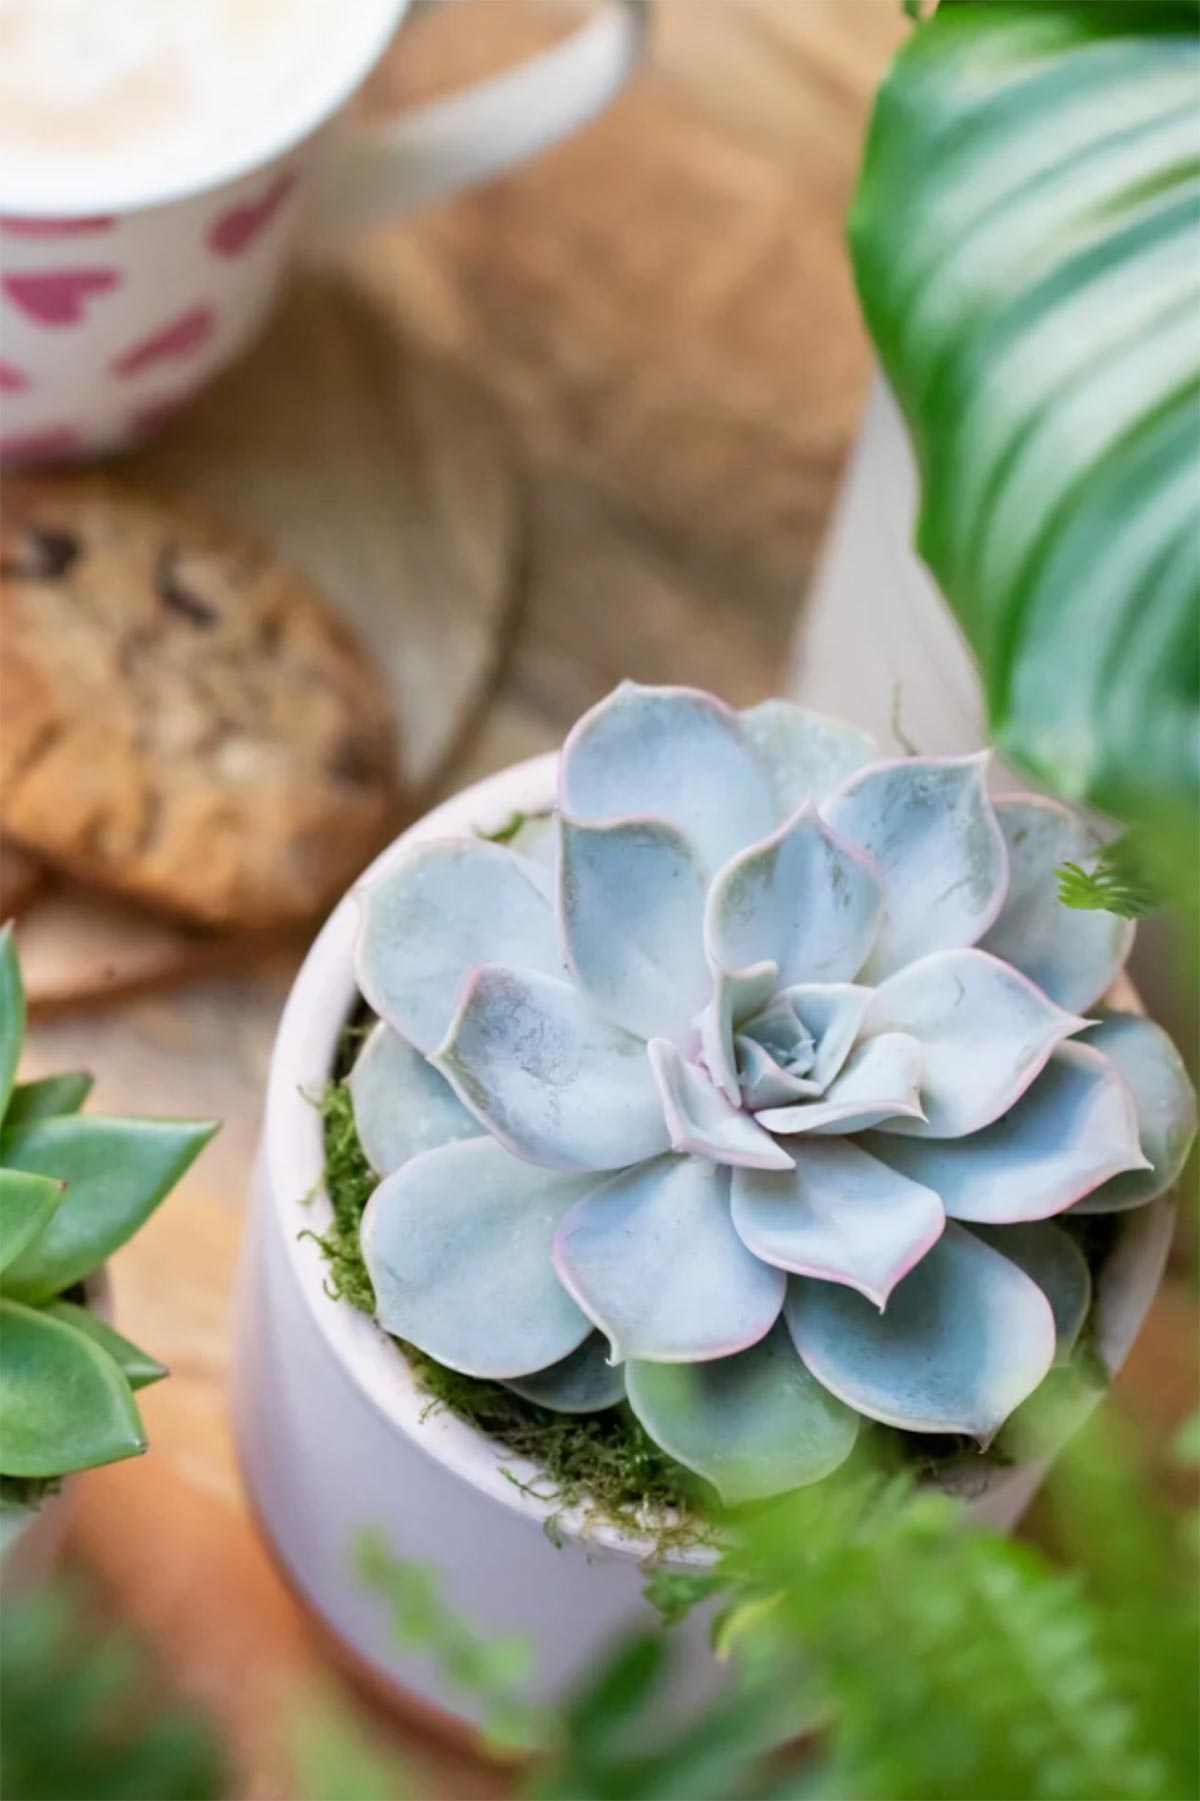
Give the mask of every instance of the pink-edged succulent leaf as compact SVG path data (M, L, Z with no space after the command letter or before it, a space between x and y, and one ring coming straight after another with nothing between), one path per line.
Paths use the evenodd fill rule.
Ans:
M445 1143L480 1136L479 1123L468 1113L442 1075L429 1064L425 1057L381 1020L369 1032L347 1080L359 1142L373 1170L380 1176L391 1174L416 1155Z
M837 1076L850 1053L872 991L849 983L799 984L776 995L760 1014L745 1020L734 1038L734 1056L743 1103L754 1111L821 1096ZM805 1055L799 1059L788 1053L799 1041L805 1045Z
M598 823L650 815L670 821L688 835L711 874L742 848L767 836L777 824L771 782L733 711L709 695L687 688L641 686L627 681L580 719L565 742L560 769L561 811L577 820Z
M757 1115L760 1123L773 1133L822 1135L855 1133L900 1117L923 1119L920 1085L923 1062L922 1046L911 1036L898 1032L880 1034L858 1046L820 1099L804 1100L788 1107L768 1109Z
M379 1183L364 1212L361 1231L362 1251L376 1296L376 1317L384 1329L409 1342L448 1367L473 1376L496 1379L542 1371L578 1348L592 1326L557 1280L552 1259L553 1237L562 1217L588 1189L589 1179L538 1169L513 1157L493 1140L479 1138L428 1151Z
M1092 1283L1088 1264L1078 1244L1060 1227L1044 1220L1008 1226L974 1226L974 1233L1025 1271L1044 1293L1052 1309L1056 1334L1056 1363L1068 1363L1091 1305Z
M861 1414L907 1431L967 1433L986 1445L1013 1410L1037 1388L1054 1361L1056 1342L1053 1312L1044 1293L1023 1271L962 1226L949 1221L937 1243L894 1290L883 1313L851 1288L793 1276L784 1313L799 1354L819 1382Z
M993 804L1009 853L1009 880L1005 901L995 921L979 945L1029 976L1050 998L1069 1011L1086 1012L1107 990L1129 956L1135 929L1133 922L1104 911L1068 908L1059 900L1056 871L1068 861L1090 869L1101 841L1061 803L1039 797L1023 795L999 798Z
M1060 1042L1087 1024L1053 1004L1025 977L986 953L971 948L932 953L881 983L867 1009L861 1030L863 1038L894 1031L912 1036L921 1045L923 1119L898 1117L884 1129L927 1138L957 1138L979 1131L1006 1112L1028 1088Z
M625 1395L625 1366L610 1364L607 1344L602 1334L593 1331L576 1350L560 1361L539 1372L507 1381L506 1386L524 1398L555 1412L576 1414L602 1411L617 1404Z
M706 877L697 852L682 831L663 820L633 819L610 825L583 825L565 817L561 821L559 908L567 960L580 986L598 1012L641 1038L662 1037L686 1044L694 1019L709 1000L711 981L704 951L703 929Z
M733 858L717 875L709 893L704 929L709 955L715 967L732 973L770 960L777 965L779 985L848 982L863 967L878 932L883 900L879 879L866 857L837 838L808 807L776 833Z
M1196 1134L1197 1098L1179 1052L1158 1025L1140 1015L1109 1012L1089 1034L1087 1043L1113 1063L1131 1090L1136 1110L1141 1148L1151 1167L1117 1175L1076 1202L1075 1212L1092 1213L1119 1211L1145 1204L1169 1190L1179 1178Z
M597 1171L621 1168L668 1149L669 1137L644 1041L598 1017L570 982L530 971L486 966L471 975L447 1038L431 1059L469 1110L493 1136L517 1155L553 1168Z
M458 839L422 843L400 857L392 867L359 889L361 915L356 950L358 987L376 1013L420 1050L431 1051L441 1042L453 1019L466 974L477 965L499 962L549 974L561 974L564 968L550 886L542 870L504 846L482 840Z
M818 804L858 769L878 759L880 753L873 737L846 722L817 712L785 699L770 699L740 713L743 730L770 775L779 819L786 820L808 803Z
M937 1194L893 1170L848 1139L825 1139L795 1145L796 1167L787 1173L738 1170L733 1176L732 1221L742 1241L754 1255L786 1271L855 1288L882 1309L895 1286L938 1240L944 1227L944 1210Z
M666 1039L653 1039L647 1049L674 1151L707 1158L717 1164L768 1170L790 1169L794 1159L749 1115L733 1106L702 1069L684 1061L675 1045Z
M931 952L975 945L992 924L1002 904L1007 880L1007 858L1002 834L986 790L986 755L963 758L912 759L875 765L852 776L821 808L833 830L869 855L881 871L885 896L883 922L861 979L875 984Z
M900 1172L938 1192L950 1218L1006 1226L1020 1221L1041 1220L1060 1213L1118 1172L1144 1167L1132 1094L1113 1064L1089 1042L1060 1044L1041 1073L1013 1107L987 1127L967 1137L937 1140L900 1137L887 1131L870 1135L868 1148Z
M778 984L778 970L774 962L767 962L736 972L714 971L712 997L699 1019L698 1026L703 1061L714 1081L730 1101L737 1104L739 1097L739 1079L735 1043L737 1026L760 1011L771 999Z
M821 1084L809 1075L799 1075L800 1067L812 1068L808 1059L777 1060L777 1056L762 1041L743 1032L735 1035L734 1052L742 1103L750 1112L758 1113L770 1108L785 1108L801 1100L818 1098L822 1091Z
M555 1265L566 1290L609 1340L614 1362L637 1358L665 1362L693 1362L728 1356L762 1339L780 1313L786 1282L782 1272L755 1259L736 1234L730 1216L730 1171L697 1158L669 1156L627 1170L581 1199L563 1219L555 1241Z
M710 1482L729 1506L768 1497L819 1481L839 1466L852 1450L858 1430L858 1417L819 1385L803 1365L781 1323L749 1350L717 1361L690 1365L632 1362L626 1370L630 1406L652 1439L669 1455Z

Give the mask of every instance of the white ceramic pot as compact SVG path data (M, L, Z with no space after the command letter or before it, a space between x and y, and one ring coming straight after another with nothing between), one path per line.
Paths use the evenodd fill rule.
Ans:
M392 1340L351 1305L330 1300L321 1252L305 1231L324 1229L331 1215L323 1190L322 1126L311 1100L328 1082L342 1028L358 1000L352 957L358 910L351 895L337 907L308 955L282 1017L272 1061L263 1137L240 1276L233 1409L242 1470L258 1517L295 1585L354 1654L382 1678L456 1722L479 1723L473 1700L448 1684L426 1656L391 1644L386 1609L353 1575L355 1537L366 1527L382 1528L397 1556L438 1566L448 1603L483 1632L525 1635L535 1653L529 1697L539 1702L558 1696L621 1634L658 1618L641 1594L653 1545L571 1512L558 1519L560 1546L545 1531L555 1505L537 1500L513 1481L538 1484L538 1469L512 1458L449 1412L434 1412ZM516 812L543 812L553 804L556 757L550 754L500 773L437 808L381 856L372 875L415 840L499 829ZM678 1628L680 1696L692 1702L717 1682L703 1618ZM706 1559L701 1549L675 1562Z
M0 1515L0 1585L6 1593L39 1579L46 1574L58 1556L68 1526L74 1483L68 1477L55 1494L48 1496L39 1506ZM90 1310L107 1323L112 1323L112 1291L107 1269L103 1268L85 1282L85 1300Z
M320 1118L313 1102L329 1080L343 1026L358 1002L352 959L358 908L348 896L330 917L304 964L282 1017L270 1072L265 1123L239 1282L233 1409L242 1470L258 1517L295 1585L347 1646L378 1676L458 1722L478 1722L471 1698L454 1691L424 1655L390 1643L385 1606L357 1581L351 1564L355 1537L365 1527L382 1528L397 1555L438 1566L448 1603L487 1633L524 1634L536 1654L529 1698L549 1701L570 1688L616 1636L655 1620L641 1592L652 1545L570 1512L559 1520L562 1545L552 1543L544 1528L555 1509L512 1481L537 1484L538 1476L448 1412L427 1412L428 1402L394 1343L370 1320L326 1291L326 1266L311 1235L329 1224ZM1115 1369L1124 1359L1160 1279L1171 1228L1171 1210L1160 1205L1130 1217L1125 1238L1098 1288L1100 1350ZM416 840L497 830L517 812L542 813L554 802L556 757L544 756L502 772L438 807L379 858L373 876ZM681 1658L676 1698L693 1705L721 1679L708 1647L708 1618L702 1608L674 1631ZM991 1472L971 1503L976 1517L1011 1527L1040 1480L1041 1467ZM698 1549L670 1561L699 1563L711 1554Z

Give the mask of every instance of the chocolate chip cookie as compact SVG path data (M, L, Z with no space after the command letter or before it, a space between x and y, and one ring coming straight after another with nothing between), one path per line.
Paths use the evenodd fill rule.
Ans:
M0 830L16 845L87 880L211 926L261 928L315 914L340 894L383 840L395 811L394 741L381 685L345 626L306 579L235 529L193 506L98 476L12 480L0 493Z

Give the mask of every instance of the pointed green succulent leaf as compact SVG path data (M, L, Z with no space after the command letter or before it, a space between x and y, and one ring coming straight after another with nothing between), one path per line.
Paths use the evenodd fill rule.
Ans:
M38 1119L78 1113L92 1088L93 1078L87 1071L65 1073L14 1085L4 1120L5 1131Z
M114 1360L134 1391L153 1384L167 1376L169 1372L166 1367L113 1329L86 1307L59 1298L48 1304L42 1311L50 1317L59 1320L92 1340Z
M1128 816L1171 799L1192 810L1200 778L1197 757L1200 567L1195 554L1196 404L1200 381L1198 198L1200 191L1200 43L1194 6L1069 4L945 5L918 27L894 63L877 100L849 229L856 280L872 338L911 429L922 481L917 544L980 662L994 742L1061 792Z
M51 1477L116 1461L143 1452L147 1443L129 1384L112 1357L91 1338L62 1321L8 1299L0 1302L3 1357L0 1361L0 1473L12 1477Z
M3 1119L12 1091L24 1036L25 1020L25 995L11 925L6 923L0 931L0 1119Z
M52 1177L5 1168L0 1170L0 1272L4 1272L39 1235L48 1223L62 1200L65 1190L64 1184Z
M42 1234L12 1264L6 1274L6 1291L29 1303L43 1302L95 1270L141 1226L147 1217L181 1177L216 1129L213 1124L68 1116L30 1122L0 1136L0 1159L5 1165L67 1182L67 1196Z

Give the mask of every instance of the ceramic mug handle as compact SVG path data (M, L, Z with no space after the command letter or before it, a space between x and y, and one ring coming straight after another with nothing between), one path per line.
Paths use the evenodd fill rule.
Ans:
M648 29L648 0L605 0L598 10L562 41L521 64L448 97L412 108L395 121L352 132L332 146L320 178L318 237L326 242L439 198L510 167L563 138L603 109L623 87L641 55ZM422 11L436 0L420 0Z

